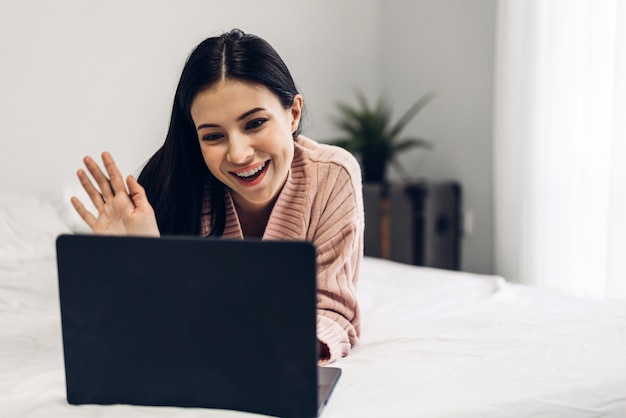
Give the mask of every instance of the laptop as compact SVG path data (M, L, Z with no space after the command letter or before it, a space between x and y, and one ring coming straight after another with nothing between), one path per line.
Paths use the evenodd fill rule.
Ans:
M333 367L317 367L318 351L316 332L316 251L311 243L250 240L224 240L194 237L167 237L157 238L84 235L61 235L56 243L67 396L69 404L125 404L159 406L200 407L236 410L283 417L313 417L320 415L342 371Z

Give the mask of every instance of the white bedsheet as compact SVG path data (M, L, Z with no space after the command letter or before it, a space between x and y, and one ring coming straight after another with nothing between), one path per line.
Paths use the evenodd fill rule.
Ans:
M363 318L361 342L348 357L333 364L343 369L343 374L323 414L323 418L377 417L626 417L626 304L576 299L506 282L498 277L423 268L366 258L362 266L359 287L359 296ZM42 202L37 213L26 213L0 197L0 417L242 417L255 415L238 412L218 410L127 406L70 406L66 402L57 282L53 243L55 234L67 231L55 218L53 207ZM33 201L29 200L20 203L32 208ZM2 234L2 228L10 228L11 234ZM38 222L28 221L33 215L38 216Z
M626 305L574 299L509 284L496 277L422 268L365 258L359 288L363 319L362 340L349 357L334 363L343 369L343 375L322 417L558 417L626 417ZM55 260L49 257L45 260L1 264L0 270L0 417L142 417L146 416L205 417L253 416L232 411L124 406L71 406L66 403Z

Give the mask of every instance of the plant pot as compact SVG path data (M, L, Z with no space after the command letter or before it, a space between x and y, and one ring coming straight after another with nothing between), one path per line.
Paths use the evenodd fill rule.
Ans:
M385 159L374 156L362 155L361 157L363 176L363 181L366 183L384 183L384 179L386 178L387 165L387 161Z

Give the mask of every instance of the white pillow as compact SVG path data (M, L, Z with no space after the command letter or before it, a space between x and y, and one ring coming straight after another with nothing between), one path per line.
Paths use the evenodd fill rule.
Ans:
M0 262L10 262L55 257L55 240L58 235L71 232L69 227L60 217L57 207L49 200L32 195L23 195L12 193L0 193Z

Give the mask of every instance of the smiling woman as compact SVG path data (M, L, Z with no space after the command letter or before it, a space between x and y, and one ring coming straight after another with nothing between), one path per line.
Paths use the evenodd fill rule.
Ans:
M322 364L347 355L358 340L360 332L360 318L356 295L356 283L363 254L363 234L364 220L360 168L353 156L341 148L318 143L301 135L303 101L285 64L273 48L261 38L234 30L221 36L209 38L198 45L188 58L176 91L169 130L163 145L150 159L137 180L130 176L124 180L110 154L103 153L104 172L90 156L83 160L96 185L83 170L78 170L78 177L98 211L95 215L87 211L79 199L72 198L73 206L94 233L159 236L165 234L210 236L236 239L259 238L266 240L296 240L313 242L317 249L317 333Z

